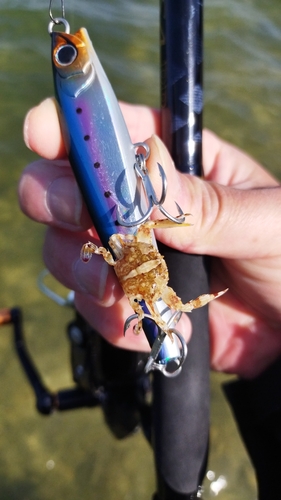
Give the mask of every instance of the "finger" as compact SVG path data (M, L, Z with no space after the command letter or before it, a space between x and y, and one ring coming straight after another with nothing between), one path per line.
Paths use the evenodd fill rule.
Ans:
M43 252L45 264L58 281L68 288L77 292L91 295L96 301L108 307L123 297L123 292L120 286L113 270L104 260L101 256L94 255L88 264L83 263L80 258L80 252L83 244L90 239L99 246L100 242L90 232L80 233L72 233L54 228L49 228L47 232Z
M24 213L36 221L75 231L85 230L91 226L91 221L68 163L61 160L55 162L45 161L35 162L24 170L19 185L19 203ZM24 134L27 145L39 154L48 159L60 158L65 156L65 150L62 142L56 104L54 99L49 98L30 111L26 118L24 128ZM144 106L136 106L123 103L121 105L128 125L132 132L132 142L143 141L146 134L155 131L159 125L159 116L157 112Z
M211 131L207 129L203 131L203 162L205 179L213 181L223 185L232 185L244 189L256 187L268 187L276 185L277 180L267 171L252 158L234 146L224 141Z
M143 331L136 337L131 327L126 331L126 335L124 337L124 324L127 318L132 314L132 310L129 305L128 301L126 297L106 308L96 303L92 296L81 293L75 293L75 306L78 312L85 318L87 322L109 342L117 347L144 352L148 352L150 349L148 342Z
M56 102L54 98L48 98L32 109L28 113L25 118L23 130L24 138L27 147L41 156L48 159L62 158L66 156L66 153L61 133L61 130L58 115Z
M120 102L120 106L127 126L130 133L132 143L142 142L146 140L146 138L154 134L160 135L160 114L159 110L140 105L134 105L122 102Z
M125 338L123 333L124 323L127 317L133 313L127 298L124 295L113 270L101 257L94 255L88 264L83 263L80 258L80 251L82 244L89 239L89 234L79 235L74 234L71 238L69 233L51 228L47 232L44 248L44 259L46 265L55 278L68 288L75 291L75 307L91 325L109 341L113 344L132 349L148 350L149 347L144 335L137 337L132 333L132 328L129 329ZM99 243L91 238L93 242Z
M252 378L257 376L280 356L281 350L281 338L279 334L280 328L274 328L266 321L249 312L249 309L230 292L227 297L222 297L219 301L215 301L210 304L210 314L211 366L214 370L236 374L244 378Z
M48 98L35 107L30 110L25 119L24 126L24 139L26 144L30 149L46 159L64 158L66 153L62 137L55 98ZM131 137L133 143L144 141L145 138L153 134L160 132L160 127L159 112L145 106L133 105L121 103L121 109L124 115Z
M22 211L28 216L38 222L47 224L74 231L82 231L89 228L92 224L85 205L70 167L66 160L57 160L53 162L45 160L40 160L33 163L26 168L22 174L19 184L18 191L19 201Z
M214 182L207 182L197 177L179 173L176 169L167 150L159 138L154 136L149 142L151 150L148 165L153 184L158 193L161 189L161 181L157 166L157 161L164 167L168 183L168 194L165 207L169 213L175 212L175 200L179 204L184 213L190 213L194 216L188 221L194 224L190 227L182 227L178 225L176 229L157 230L156 234L160 241L179 250L187 252L211 255L228 258L251 258L264 257L264 255L275 255L281 244L281 223L276 216L276 208L281 202L281 189L275 180L272 186L262 189L256 187L255 173L253 173L252 189L245 189L229 186L224 186ZM248 166L248 157L241 154L239 166L240 171L245 170L252 171L252 165ZM251 176L248 174L248 185ZM235 161L230 161L232 166ZM230 152L234 153L231 147Z

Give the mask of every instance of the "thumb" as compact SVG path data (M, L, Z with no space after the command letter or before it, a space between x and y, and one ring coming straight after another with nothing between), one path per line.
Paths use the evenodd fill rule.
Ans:
M177 171L168 151L160 139L156 135L147 141L151 149L148 165L151 179L157 193L161 192L161 181L158 170L157 162L163 166L167 179L167 197L164 203L165 209L173 215L177 215L175 200L184 212L193 214L185 220L193 226L178 226L174 229L156 229L156 236L160 241L183 252L210 255L227 258L246 258L264 256L265 249L269 255L281 246L281 227L276 229L276 224L281 226L280 222L276 220L276 206L280 206L281 198L281 188L276 186L263 188L241 189L231 186L225 186ZM239 168L244 168L240 158ZM227 164L223 164L223 168L227 168Z

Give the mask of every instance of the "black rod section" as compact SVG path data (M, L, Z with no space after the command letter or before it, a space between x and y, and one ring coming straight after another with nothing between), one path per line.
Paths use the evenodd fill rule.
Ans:
M188 346L189 352L181 374L173 379L168 379L157 373L154 374L153 383L154 395L153 412L154 449L158 483L158 490L155 498L163 500L196 498L198 489L203 480L208 452L209 424L209 348L208 311L206 307L192 312L189 316L192 322L192 337ZM202 176L202 114L203 106L202 83L203 37L202 22L203 6L200 0L161 0L161 88L162 110L162 136L171 153L177 167L180 171L194 175ZM169 270L171 285L184 302L208 291L208 275L205 258L197 255L187 255L159 244L159 250L164 253Z
M202 128L203 94L202 80L203 74L203 27L202 22L203 2L199 0L179 0L174 3L170 0L162 0L161 29L161 96L162 118L162 138L170 151L178 170L195 175L202 176Z

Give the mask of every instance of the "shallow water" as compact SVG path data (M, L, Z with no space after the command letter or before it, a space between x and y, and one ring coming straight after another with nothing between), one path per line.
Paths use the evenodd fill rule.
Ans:
M1 0L0 5L0 127L1 181L0 185L1 271L0 307L20 306L24 309L26 335L32 352L48 386L53 390L71 385L68 348L64 330L71 317L70 311L60 308L41 295L36 286L36 279L43 265L41 255L45 228L29 221L21 214L17 205L16 188L21 171L35 156L24 147L21 136L23 118L28 109L53 92L50 59L50 43L47 31L48 17L48 1L25 1ZM0 422L1 447L0 460L0 497L11 500L47 500L55 498L109 500L113 499L142 500L150 498L154 487L152 454L144 438L139 434L123 441L117 441L110 435L99 410L79 410L44 418L35 412L33 394L26 382L13 350L10 327L2 327L0 339L0 371L1 377ZM279 135L281 108L281 23L279 2L264 0L205 0L205 101L204 124L220 135L246 150L280 177L281 145ZM85 25L119 98L159 106L158 1L110 1L68 0L66 6L68 19L73 29ZM228 407L221 393L220 385L227 377L215 373L212 377L212 412L210 470L226 477L227 487L216 496L225 500L252 500L256 498L254 476ZM211 498L210 482L206 480L205 499Z

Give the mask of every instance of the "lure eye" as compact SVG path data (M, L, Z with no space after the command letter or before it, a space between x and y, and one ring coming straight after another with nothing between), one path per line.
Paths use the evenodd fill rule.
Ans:
M56 60L60 65L64 66L68 66L72 64L75 60L78 54L77 50L76 49L73 45L62 45L58 50L55 56Z

